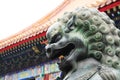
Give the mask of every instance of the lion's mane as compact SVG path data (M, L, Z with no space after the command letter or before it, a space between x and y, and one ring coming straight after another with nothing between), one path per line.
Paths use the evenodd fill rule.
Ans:
M101 62L101 63L112 67L118 69L120 69L120 30L115 27L114 23L104 12L100 12L96 9L91 8L87 8L83 7L85 8L79 8L71 12L65 12L63 16L57 20L57 21L61 23L66 27L66 23L68 23L71 18L71 17L75 16L74 26L70 27L69 30L73 30L74 29L78 32L80 32L82 37L84 38L83 40L86 45L88 49L88 57L92 57L96 59Z

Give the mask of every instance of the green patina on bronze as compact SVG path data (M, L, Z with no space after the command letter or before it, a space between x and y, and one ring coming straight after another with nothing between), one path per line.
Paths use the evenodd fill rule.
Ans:
M49 43L46 47L46 51L49 58L54 59L62 55L65 56L64 60L61 60L60 65L65 66L67 66L64 68L60 66L60 70L67 73L73 68L75 68L71 65L77 64L77 62L81 61L87 58L92 58L99 62L102 66L103 65L113 68L119 72L120 72L120 30L115 27L114 23L104 12L100 12L96 9L90 8L86 8L82 7L84 8L79 8L71 12L67 12L60 18L48 29L47 34L47 38L49 42ZM63 70L70 66L73 67L67 70ZM62 64L66 62L67 62L68 65ZM106 80L108 79L104 79L102 80ZM113 80L117 80L119 79L115 79ZM112 80L114 79L109 79ZM81 78L80 80L82 80ZM73 47L70 47L71 46Z

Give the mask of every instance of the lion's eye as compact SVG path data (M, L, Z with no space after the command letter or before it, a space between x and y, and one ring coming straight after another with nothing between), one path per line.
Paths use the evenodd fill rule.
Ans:
M59 32L59 34L56 34L52 39L50 43L54 43L58 41L62 38L62 36Z

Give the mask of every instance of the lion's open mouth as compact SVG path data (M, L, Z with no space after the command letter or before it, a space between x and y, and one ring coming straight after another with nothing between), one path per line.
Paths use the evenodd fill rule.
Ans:
M58 58L60 58L60 55L62 59L64 56L68 56L70 53L75 47L75 45L71 43L68 44L68 45L60 49L58 49L54 50L54 52L51 58L53 59Z

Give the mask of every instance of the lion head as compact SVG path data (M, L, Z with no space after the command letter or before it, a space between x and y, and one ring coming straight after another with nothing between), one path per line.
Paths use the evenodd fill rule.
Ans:
M51 26L50 27L47 32L48 45L46 47L47 56L52 59L59 58L60 58L60 61L58 62L60 70L68 72L69 71L70 71L77 62L82 60L86 58L93 58L101 63L114 68L116 69L120 69L120 30L116 28L113 21L103 12L99 12L97 9L93 8L89 8L81 7L83 8L79 8L71 12L65 12L63 16L60 18Z

